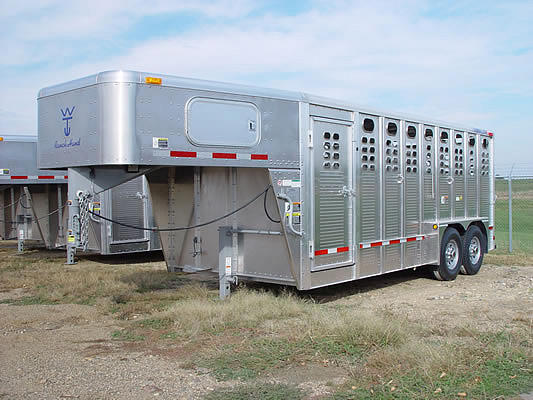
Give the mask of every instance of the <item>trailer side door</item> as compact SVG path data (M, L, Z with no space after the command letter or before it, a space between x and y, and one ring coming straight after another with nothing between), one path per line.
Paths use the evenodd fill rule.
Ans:
M313 143L311 148L313 177L312 204L314 225L312 230L314 247L314 251L311 266L311 271L334 268L341 266L353 264L354 254L352 235L354 191L352 185L352 158L351 154L353 130L353 123L318 117L312 117L310 122L313 135Z

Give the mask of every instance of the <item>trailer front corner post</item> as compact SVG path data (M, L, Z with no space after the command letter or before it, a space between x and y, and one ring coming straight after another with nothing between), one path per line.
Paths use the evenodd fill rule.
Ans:
M68 224L67 241L67 255L66 265L72 265L76 264L75 258L77 243L80 234L79 230L80 226L79 219L79 206L77 198L75 196L71 196L70 190L69 192L68 209L69 210L68 215L69 220Z

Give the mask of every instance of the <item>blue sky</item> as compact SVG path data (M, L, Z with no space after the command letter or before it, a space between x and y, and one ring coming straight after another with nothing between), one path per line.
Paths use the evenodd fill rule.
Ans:
M392 1L254 1L250 0L172 1L162 0L68 1L46 0L31 2L3 0L0 16L0 44L2 48L0 63L0 134L36 134L36 94L40 88L104 70L128 69L302 91L342 99L374 108L415 114L495 131L497 164L501 166L517 163L533 163L533 135L530 131L533 121L533 1L426 1L422 0Z

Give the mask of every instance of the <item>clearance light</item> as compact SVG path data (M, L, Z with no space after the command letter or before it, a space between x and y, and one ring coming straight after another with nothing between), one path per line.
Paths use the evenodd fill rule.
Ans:
M0 142L3 141L3 137L0 137Z
M488 136L491 137L495 136L494 135L494 133L492 132L488 132Z
M145 80L146 83L149 84L155 84L160 85L162 84L162 80L161 78L151 77L146 77Z
M434 230L437 230L438 229L438 225L436 224L434 224L433 227Z

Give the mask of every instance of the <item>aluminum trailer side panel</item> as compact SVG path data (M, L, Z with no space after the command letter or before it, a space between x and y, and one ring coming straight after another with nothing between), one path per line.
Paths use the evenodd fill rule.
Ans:
M87 197L129 179L126 164L146 174L154 198L156 222L159 226L178 227L193 225L233 211L271 183L277 200L267 193L267 206L274 217L283 219L279 226L269 221L262 206L254 203L244 210L215 224L186 231L162 233L162 244L169 269L191 265L210 268L225 267L234 275L250 279L281 282L308 289L439 261L441 233L450 225L462 232L471 224L479 225L488 239L488 248L493 249L493 138L487 131L426 119L367 109L340 102L297 93L282 92L157 75L160 80L147 79L151 74L122 71L104 73L42 90L39 99L40 166L51 168L71 167L90 181L95 193L87 192ZM63 119L64 109L74 110L69 124L74 144L57 147L55 143L64 143L66 123ZM84 147L84 159L78 159L78 148Z

